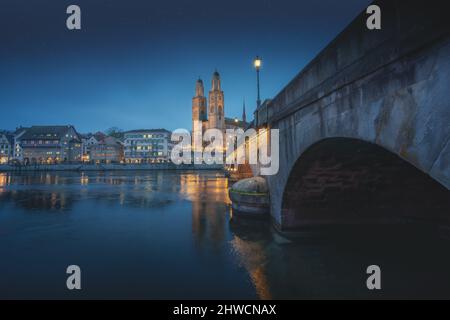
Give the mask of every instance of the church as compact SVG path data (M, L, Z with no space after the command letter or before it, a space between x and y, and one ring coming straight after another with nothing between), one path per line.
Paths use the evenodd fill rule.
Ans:
M228 129L235 129L239 128L244 129L248 125L246 121L245 102L243 106L243 111L242 120L225 117L224 93L221 88L221 82L220 75L216 70L213 74L211 85L211 89L208 95L208 102L205 96L204 89L204 85L202 80L198 79L196 83L195 94L192 100L192 131L193 149L197 150L203 146L195 146L195 137L202 137L204 132L209 129L218 129L222 131L225 138L225 131Z

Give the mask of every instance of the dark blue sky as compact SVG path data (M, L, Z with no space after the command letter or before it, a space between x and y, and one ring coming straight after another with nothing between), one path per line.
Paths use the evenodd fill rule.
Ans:
M253 112L256 98L255 73L252 67L252 58L257 54L262 56L264 61L261 77L262 98L267 98L275 95L328 43L359 13L369 4L370 0L288 0L263 0L255 1L239 0L176 0L172 1L136 0L32 0L0 0L0 129L13 129L19 125L72 124L81 132L103 130L115 126L125 129L162 127L170 129L191 127L191 99L194 93L196 79L201 75L209 91L211 76L216 67L220 73L225 97L225 112L227 117L241 116L244 96L248 115ZM70 31L66 29L66 7L71 4L80 5L82 12L82 31Z

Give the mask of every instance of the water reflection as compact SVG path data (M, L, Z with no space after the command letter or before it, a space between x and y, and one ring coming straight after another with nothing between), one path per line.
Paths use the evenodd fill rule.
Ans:
M32 212L42 215L46 215L45 219L52 219L47 214L54 212L63 212L76 217L88 212L93 217L89 219L90 229L96 222L94 213L88 208L101 208L106 205L113 212L107 223L114 223L114 219L122 220L124 216L118 217L113 214L119 206L124 208L127 215L135 213L142 209L152 216L165 213L168 209L172 216L170 224L179 225L184 223L184 213L190 208L190 223L191 237L195 250L200 257L208 257L208 263L227 268L224 272L240 272L244 271L248 274L247 279L253 288L256 297L271 298L264 272L264 255L260 252L263 248L258 243L242 239L229 228L230 212L230 201L228 197L228 181L223 174L215 172L156 172L95 172L73 173L66 172L21 174L0 174L0 208L8 208L8 213L19 215L18 208L25 214ZM246 280L238 280L242 275L236 276L236 280L241 282L232 291L246 285ZM176 239L187 237L183 234L170 235ZM171 208L181 205L183 213ZM213 290L220 292L220 287ZM14 209L9 208L8 205L13 205ZM9 235L14 238L12 230ZM242 297L253 297L247 294ZM183 202L189 206L184 207ZM194 258L193 253L189 259ZM105 233L105 237L111 236Z
M234 235L231 242L232 248L239 258L239 260L243 267L248 271L257 294L260 299L268 300L273 298L270 288L267 276L267 264L268 258L265 249L271 242L273 240L270 232L268 232L270 227L268 221L248 220L244 218L235 217L231 219L229 226Z
M151 207L164 204L171 201L171 197L167 196L160 199L161 195L168 191L174 191L177 187L179 176L169 176L166 182L162 174L143 176L139 174L130 175L102 173L55 173L17 174L13 175L2 173L0 177L0 184L3 194L0 199L13 201L16 205L31 209L42 209L65 210L75 202L90 199L98 201L115 203L117 201L122 205L134 207ZM119 188L110 188L115 186ZM159 199L162 201L154 201Z
M216 251L220 249L226 235L227 215L230 201L228 197L228 181L222 174L215 174L210 176L206 176L199 174L182 174L180 177L180 188L179 192L192 202L192 230L195 243L198 247L212 245Z
M10 183L9 178L10 176L5 173L1 173L0 171L0 193L4 192L5 188L5 186L9 184Z
M196 298L261 298L342 298L347 297L368 298L379 297L365 288L365 265L378 264L385 270L383 297L450 297L450 262L447 243L435 241L432 237L407 239L401 232L401 241L393 240L365 242L352 240L339 244L336 237L327 242L290 242L278 235L267 222L247 221L233 217L228 196L228 180L216 172L111 172L10 174L0 173L0 298L70 298L57 276L64 267L75 262L82 263L90 276L90 291L84 291L85 298L165 298L169 299Z

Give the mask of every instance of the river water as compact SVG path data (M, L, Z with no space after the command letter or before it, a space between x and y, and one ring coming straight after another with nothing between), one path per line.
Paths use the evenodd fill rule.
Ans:
M346 241L307 239L289 241L276 233L268 222L242 221L234 217L227 193L228 181L221 173L205 171L201 172L154 171L150 172L106 172L74 173L66 172L19 174L0 173L0 298L52 298L75 299L83 298L226 299L373 298L450 297L450 266L447 242L427 235L426 240L390 240L382 243L375 241ZM382 291L369 291L366 286L366 267L373 264L380 265L382 273ZM82 289L70 291L66 287L66 267L77 264L81 269Z

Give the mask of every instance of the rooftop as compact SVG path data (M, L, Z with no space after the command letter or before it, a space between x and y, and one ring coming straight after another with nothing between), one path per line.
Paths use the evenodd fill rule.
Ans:
M232 125L242 127L244 128L245 127L249 124L248 123L244 123L243 121L236 118L229 118L225 117L225 124L228 125Z
M8 131L0 131L0 138L4 135L10 145L14 145L14 134Z
M135 133L170 133L168 134L172 133L168 130L162 128L160 129L142 129L132 130L124 132L124 134Z
M66 125L62 126L32 126L31 128L27 129L25 133L22 135L20 139L34 139L38 138L53 139L60 139L65 135L66 135L69 129L74 127L69 125Z

